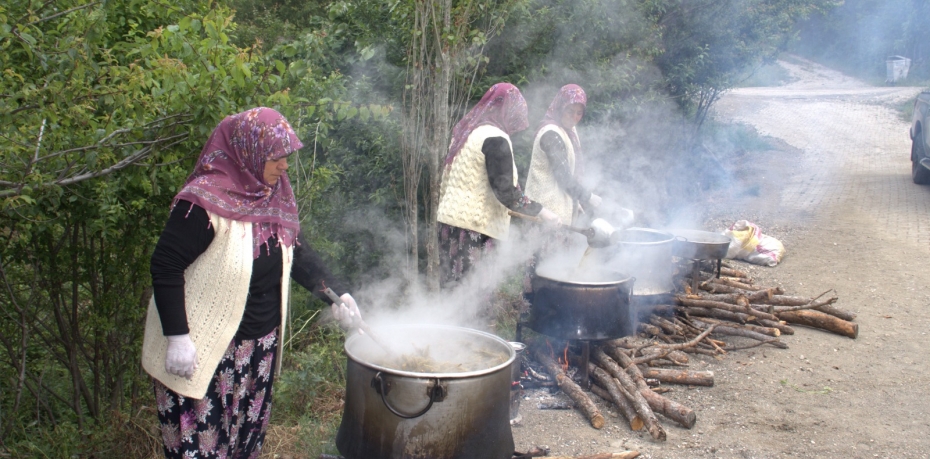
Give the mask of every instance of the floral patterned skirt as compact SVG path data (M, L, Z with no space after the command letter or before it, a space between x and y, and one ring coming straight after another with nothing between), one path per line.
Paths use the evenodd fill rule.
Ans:
M222 458L251 459L259 456L270 416L278 332L277 328L265 336L257 339L233 339L218 366L204 398L198 400L185 397L165 387L161 382L154 380L154 387L166 458Z
M440 282L441 286L446 287L454 285L463 278L476 263L488 252L494 250L495 240L487 235L458 227L440 223L439 228Z

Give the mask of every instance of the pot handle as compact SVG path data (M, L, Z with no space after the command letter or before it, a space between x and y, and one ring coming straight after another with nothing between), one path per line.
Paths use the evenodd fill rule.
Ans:
M445 398L446 394L445 389L440 383L439 378L431 379L427 390L429 401L425 408L414 414L406 414L401 412L389 404L385 397L390 387L386 382L381 372L377 372L370 383L380 395L384 405L390 412L399 417L405 419L412 419L422 416L430 410L434 402L441 401Z

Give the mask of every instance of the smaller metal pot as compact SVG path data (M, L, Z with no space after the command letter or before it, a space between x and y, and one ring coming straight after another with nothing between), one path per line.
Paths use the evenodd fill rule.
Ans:
M722 234L712 232L696 230L673 229L667 231L676 237L673 252L676 257L701 260L716 260L725 258L730 242L730 238Z

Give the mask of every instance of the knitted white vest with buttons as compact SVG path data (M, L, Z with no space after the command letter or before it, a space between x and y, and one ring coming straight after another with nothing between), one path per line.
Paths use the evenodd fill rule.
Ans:
M485 139L493 137L504 137L512 148L509 136L501 129L488 125L481 125L472 131L461 149L445 172L440 189L440 199L437 218L439 222L481 233L495 239L506 239L509 231L510 219L507 207L501 204L493 192L487 173L485 157L482 149ZM513 163L513 186L518 184L517 168Z
M573 221L574 203L570 195L558 185L547 155L540 145L543 134L552 131L556 132L561 138L566 149L567 161L570 173L574 174L575 156L572 143L566 132L559 126L549 124L539 131L534 141L531 162L527 178L525 194L531 199L539 203L559 216L563 223L569 224Z
M215 235L208 248L185 270L185 306L191 338L196 348L198 365L191 379L170 374L164 369L167 344L153 297L149 304L142 351L142 364L146 372L176 393L195 399L203 399L217 367L239 327L247 300L253 263L252 223L230 220L208 212ZM284 247L281 286L281 302L282 322L279 329L276 372L280 371L287 313L290 273L293 256L293 247Z

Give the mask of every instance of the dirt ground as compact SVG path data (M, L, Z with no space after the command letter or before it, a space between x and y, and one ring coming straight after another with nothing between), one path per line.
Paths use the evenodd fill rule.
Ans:
M663 420L669 440L655 443L646 432L633 432L605 404L599 407L607 416L607 427L596 431L577 411L541 410L535 408L546 392L529 391L521 406L522 421L512 429L518 451L545 444L554 455L574 455L635 449L645 458L930 458L930 369L922 353L930 349L930 292L925 287L930 257L930 188L911 183L908 126L891 107L913 97L921 88L869 86L854 79L793 57L790 62L781 62L796 80L777 88L743 88L730 92L717 104L717 119L751 125L777 147L771 151L750 154L732 166L741 182L726 195L708 199L706 230L718 230L738 219L748 219L785 244L788 254L779 266L772 268L736 263L764 286L782 286L789 294L815 296L833 288L840 299L836 305L858 313L859 335L856 340L798 326L794 336L784 336L785 350L765 347L734 352L721 358L692 358L691 369L714 371L716 386L708 388L674 386L666 395L695 409L699 421L690 431Z

